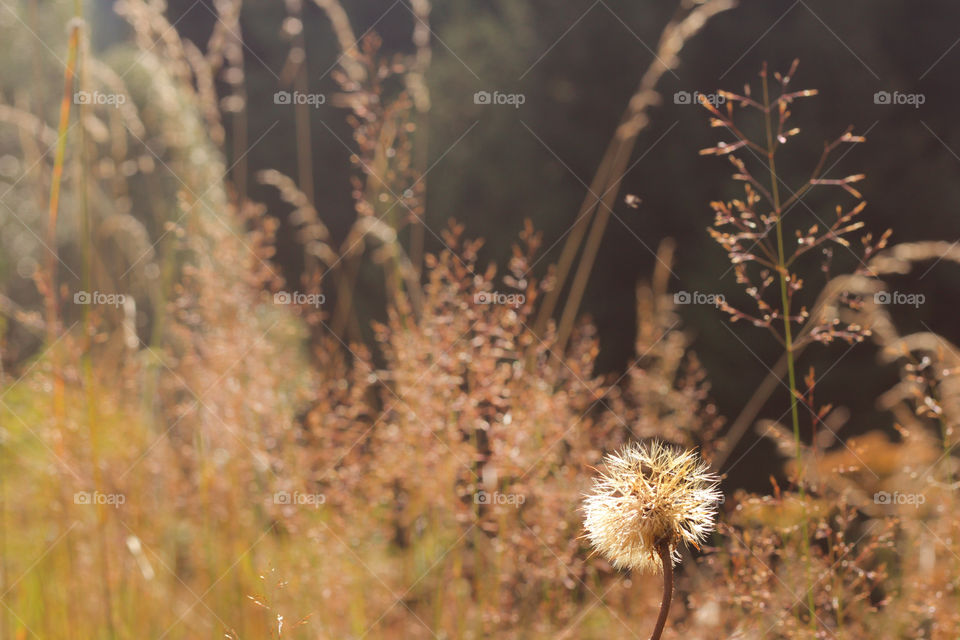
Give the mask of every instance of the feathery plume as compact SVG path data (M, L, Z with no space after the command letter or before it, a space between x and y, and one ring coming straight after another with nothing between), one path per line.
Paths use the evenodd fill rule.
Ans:
M584 506L587 537L595 548L618 568L660 572L663 568L657 546L666 545L674 562L680 561L678 548L681 543L697 547L713 528L720 494L717 488L718 478L701 462L694 451L679 451L654 440L648 448L641 444L632 444L605 459L607 472L595 480L593 493L586 498Z
M713 528L720 494L717 488L718 479L700 460L695 452L674 449L654 440L648 448L638 443L627 445L618 453L609 455L605 460L607 471L594 481L593 493L587 496L584 504L586 536L598 552L610 560L615 567L644 571L663 572L664 580L661 608L651 640L657 640L661 637L669 611L673 587L673 564L680 561L679 544L689 544L697 547Z

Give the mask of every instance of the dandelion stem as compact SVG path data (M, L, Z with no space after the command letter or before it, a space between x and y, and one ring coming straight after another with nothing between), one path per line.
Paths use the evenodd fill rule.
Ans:
M657 545L657 551L661 560L663 571L663 593L661 606L657 621L652 635L650 640L658 640L660 639L666 623L672 598L673 584L673 562L668 543L663 542Z

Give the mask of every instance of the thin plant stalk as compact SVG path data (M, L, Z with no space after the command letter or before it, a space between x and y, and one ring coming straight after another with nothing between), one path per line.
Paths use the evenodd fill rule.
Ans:
M65 432L65 390L58 346L59 306L57 291L57 265L59 261L56 233L59 209L59 200L65 156L79 39L79 25L75 24L69 33L67 60L66 64L55 155L48 201L47 260L44 277L42 278L45 315L46 342L51 351L53 379L52 400L53 418L56 431L61 434ZM64 514L68 513L68 499L65 487L60 487L59 496ZM63 452L63 438L59 437L56 444L58 456ZM67 618L74 618L73 608L68 604ZM67 522L65 514L60 525L66 529ZM69 565L73 566L73 555L69 554ZM48 597L45 591L40 600Z
M573 280L568 300L564 308L558 328L557 345L556 353L563 353L571 332L598 253L600 248L625 169L635 146L638 132L627 134L629 137L622 139L618 136L614 152L609 168L609 175L615 176L596 203L596 213Z
M673 585L673 563L669 546L668 544L662 543L657 545L657 551L663 566L663 593L661 605L659 613L653 633L650 640L659 640L663 632L667 620L672 599Z
M53 383L53 405L54 423L60 432L65 432L65 384L62 374L60 348L54 348L59 338L59 300L57 276L59 258L57 243L57 229L59 214L59 205L66 152L67 140L79 54L81 33L82 3L78 0L74 4L75 16L69 30L67 58L65 68L54 159L48 202L47 259L42 291L45 303L45 320L47 345L51 350L54 376ZM112 620L108 610L107 621L111 636L113 637ZM60 497L64 507L68 502L62 490ZM72 618L73 611L71 607L68 616Z
M648 125L647 109L660 99L656 88L662 76L679 64L678 54L688 40L698 32L711 17L736 6L735 0L712 0L687 12L683 6L663 30L655 59L642 76L638 89L631 98L618 126L616 133L607 148L578 213L574 227L565 242L557 267L554 286L546 295L537 316L534 327L537 334L543 335L557 305L575 258L589 226L590 230L568 299L565 303L558 331L556 353L562 353L573 326L602 238L628 162L640 132ZM596 212L591 224L591 215Z
M66 149L67 137L73 94L73 87L78 51L80 25L76 23L70 31L68 43L68 52L65 70L55 155L50 187L48 213L47 246L48 255L46 271L45 298L46 322L48 346L56 343L59 312L57 294L57 264L59 260L56 234L59 210L59 203Z
M415 20L412 39L417 50L411 70L407 75L407 86L412 95L415 111L416 136L414 140L413 159L417 175L422 186L423 201L426 202L426 175L428 167L428 136L429 130L428 115L431 104L430 93L425 77L432 58L429 19L431 4L429 0L412 0L411 7ZM425 212L423 220L417 220L411 229L409 254L414 271L418 278L421 274L425 247Z
M776 141L773 135L770 113L771 106L769 98L768 75L765 67L761 75L763 88L764 118L767 146L767 156L771 187L770 193L773 202L777 245L777 268L779 280L784 329L784 346L790 392L790 409L795 445L797 484L804 511L801 530L803 552L808 584L807 595L811 629L815 627L815 616L813 587L809 578L810 556L808 531L809 525L807 517L803 479L802 461L795 367L795 358L791 322L790 296L788 291L789 275L783 237L782 220L783 216L779 192L779 181L775 163Z
M305 103L296 102L295 107L295 127L299 188L306 196L307 200L311 206L315 205L315 191L313 179L313 163L311 143L310 106ZM294 85L297 91L305 94L309 89L305 38L302 27L294 37L293 48L290 56L296 66L294 77ZM292 16L298 20L302 20L302 6L300 2L287 2L288 9Z
M238 72L225 77L230 87L231 99L233 103L231 123L232 129L232 154L235 159L230 174L236 190L237 203L244 203L247 198L248 150L248 99L244 69L242 34L242 27L239 18L243 0L218 0L214 2L216 11L217 22L209 44L214 54L213 71L219 71L222 64Z
M810 614L808 621L811 632L817 629L811 565L810 523L806 496L804 458L800 434L798 401L807 399L798 393L795 363L804 346L813 342L828 344L836 340L856 344L872 334L872 330L856 322L843 322L835 308L828 318L821 313L836 301L846 285L837 276L828 281L811 314L802 307L796 316L791 309L793 291L801 289L802 281L789 270L797 258L818 247L823 247L825 257L822 269L828 277L833 244L850 249L850 242L844 237L864 227L864 222L854 219L867 205L861 194L851 185L866 177L861 173L834 180L822 176L827 156L841 144L856 144L866 140L847 129L839 138L825 144L820 158L807 181L787 199L782 201L775 159L777 148L801 130L795 127L786 129L785 122L790 116L789 106L795 99L818 95L816 89L788 92L787 87L799 63L795 61L786 75L774 74L781 87L781 94L771 103L768 72L765 64L761 72L762 98L754 101L748 84L743 95L721 92L730 102L724 112L701 97L700 102L711 114L711 127L724 127L737 139L733 142L719 142L717 146L701 150L702 155L727 155L736 169L733 179L745 183L746 199L710 203L716 217L711 234L726 251L748 295L755 300L759 313L754 315L723 303L723 308L735 321L744 319L759 327L768 328L785 350L772 375L778 377L786 370L789 389L795 459L794 481L803 509L800 535L807 589L806 605ZM836 206L836 220L824 229L817 225L797 232L796 248L788 254L784 239L783 219L785 211L809 189L818 185L838 187L856 199L857 203L846 211ZM769 376L729 433L723 452L724 461L775 385ZM761 111L764 119L765 143L754 142L743 133L734 121L735 104ZM749 150L759 160L765 159L770 183L766 187L753 176L743 161L732 154L740 149ZM875 240L870 233L862 235L863 257L867 259L886 246L889 230ZM811 376L809 402L815 424L812 451L816 450L816 424L823 421L813 408L812 388L815 383ZM846 278L862 278L875 275L861 259L862 267ZM765 293L779 284L779 301L771 304L763 300ZM779 121L774 132L771 111L776 106L779 110ZM768 214L758 212L756 205L762 201L773 210ZM759 269L759 280L746 269L749 262ZM855 306L841 301L838 306ZM800 329L794 334L794 322ZM775 247L768 239L775 237ZM778 328L782 319L782 336Z
M103 486L100 455L100 436L97 412L100 402L98 398L91 351L93 330L89 305L83 305L82 320L84 343L84 351L81 361L86 409L85 415L91 450L91 461L95 489L100 492ZM76 108L80 124L78 135L77 174L81 228L82 268L81 272L82 290L89 291L93 289L92 276L93 240L87 184L88 174L88 142L84 125L86 106L81 104ZM116 636L113 611L113 600L110 583L110 572L106 525L107 505L96 504L98 549L101 576L104 613L110 638ZM86 89L87 40L82 40L79 44L81 54L78 66L78 86ZM77 6L78 19L82 13L79 0Z
M790 405L798 468L798 474L801 460L799 421L797 401L797 392L791 321L790 297L788 292L789 274L786 264L786 256L784 247L782 223L782 212L779 194L779 182L776 171L775 160L776 148L772 131L767 75L765 70L762 76L764 99L764 113L767 143L767 152L775 219L775 226L777 245L777 269L779 277L781 300L783 315L785 351L790 392ZM802 497L804 489L802 482L798 481L799 488Z
M549 320L553 315L565 282L584 236L591 221L590 216L600 200L594 195L597 190L602 190L607 182L607 176L609 172L609 166L616 148L617 139L610 142L577 215L576 221L562 248L555 276L556 282L553 288L546 295L538 313L535 328L538 334L543 334Z
M785 352L771 368L723 437L723 442L711 461L717 470L721 469L732 454L734 449L758 416L765 403L777 389L783 376L787 371L787 361L790 356L795 362L810 343L805 341L813 325L807 324L793 337L792 348L789 353ZM825 308L836 296L827 290L817 301L811 312L811 317L819 317Z

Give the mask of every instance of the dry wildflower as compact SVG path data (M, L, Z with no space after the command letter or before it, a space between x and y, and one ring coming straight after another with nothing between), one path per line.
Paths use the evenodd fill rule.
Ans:
M695 451L679 451L655 441L648 447L635 443L606 458L607 473L595 480L593 493L587 497L584 507L587 536L594 547L617 567L646 571L659 572L663 569L658 547L665 544L674 562L679 561L679 544L688 544L697 547L713 529L720 494L717 488L718 480L699 459Z
M627 445L619 453L609 455L605 460L608 472L595 480L593 493L586 498L584 506L587 536L595 548L618 568L658 571L664 572L664 590L660 612L651 640L659 639L665 625L673 590L672 567L679 559L679 545L688 544L698 547L713 528L720 494L717 488L718 479L692 450L684 451L674 449L655 440L647 447L637 443Z

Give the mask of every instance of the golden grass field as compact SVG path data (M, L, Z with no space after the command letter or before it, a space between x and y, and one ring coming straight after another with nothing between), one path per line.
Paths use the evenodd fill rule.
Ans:
M756 341L778 341L784 358L769 364L773 383L756 393L789 398L791 412L725 421L711 400L710 381L689 345L667 274L682 252L670 241L659 246L657 270L636 288L638 330L628 372L618 378L595 373L599 336L578 310L609 211L638 134L658 102L658 83L704 23L733 4L719 0L684 6L669 24L599 168L574 226L546 277L534 277L544 240L528 223L500 272L479 260L482 243L453 222L431 230L425 224L425 157L419 135L429 106L429 36L415 29L412 53L393 60L380 55L375 31L360 39L337 0L319 0L343 48L335 100L353 127L355 222L344 240L336 242L298 175L242 172L245 97L236 1L217 0L220 21L205 51L178 37L156 2L120 0L116 9L134 28L134 42L97 55L71 6L16 2L0 28L0 58L13 79L36 79L0 109L0 164L18 168L3 187L3 274L12 273L0 301L4 369L0 377L0 639L649 638L661 603L660 558L619 567L584 529L584 503L609 454L632 442L659 442L694 451L716 475L741 462L730 454L744 434L776 442L783 475L762 495L728 487L700 534L676 537L673 599L663 638L960 638L960 533L956 516L957 351L936 333L903 333L879 300L886 278L937 256L960 263L960 252L945 242L896 243L896 238L865 234L857 168L843 166L848 178L824 178L823 165L860 138L852 131L829 143L809 182L783 190L774 163L804 122L788 113L798 101L825 99L792 77L797 68L750 77L752 91L726 94L726 107L704 102L704 120L725 143L704 152L732 159L733 201L714 201L712 234L736 271L746 306L721 301L716 322L752 322ZM900 371L900 382L877 400L895 428L841 437L842 410L815 400L816 373L795 362L804 351L832 342L875 348ZM277 214L245 196L247 180L271 187L293 213L307 270L302 282L285 282L276 264ZM822 225L795 233L781 224L782 212L807 189L823 189L834 201ZM858 268L815 279L827 248L857 254ZM385 301L379 322L357 308L358 292L374 285ZM62 58L37 70L34 36ZM793 295L815 289L816 305L802 309ZM644 490L663 497L667 473ZM291 13L291 48L303 47ZM309 144L288 150L310 163ZM429 3L416 0L411 8L427 19Z

